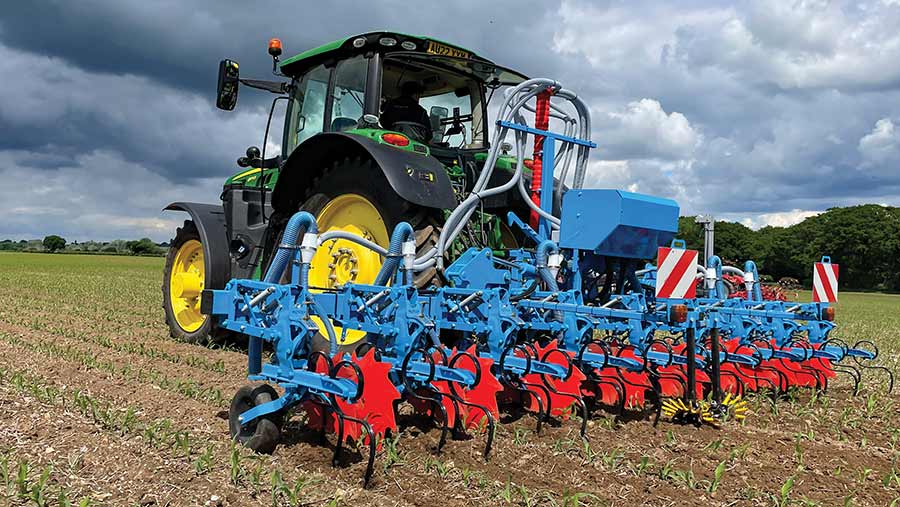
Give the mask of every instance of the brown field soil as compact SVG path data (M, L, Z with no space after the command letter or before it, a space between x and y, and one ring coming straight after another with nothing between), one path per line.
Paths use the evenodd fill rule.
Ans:
M160 308L161 259L151 258L26 254L0 254L0 505L360 505L391 506L538 505L561 506L592 505L900 505L900 404L897 395L887 395L883 374L866 371L860 395L853 396L851 382L841 376L823 396L800 390L774 404L764 397L749 397L751 414L743 423L729 422L721 428L682 426L663 421L655 428L649 416L620 417L600 410L590 419L587 444L578 437L578 419L547 424L538 435L533 416L506 415L498 427L490 460L481 458L484 435L449 441L440 455L433 452L440 431L409 416L409 406L401 406L401 433L377 456L375 478L367 490L360 486L365 465L359 451L350 450L342 467L330 467L333 441L321 443L318 433L305 428L303 414L295 414L284 428L284 441L272 456L258 456L230 442L226 417L231 396L245 381L245 355L235 347L186 345L169 339ZM867 337L882 348L880 362L895 370L900 359L900 296L847 293L838 307L839 336L851 342Z

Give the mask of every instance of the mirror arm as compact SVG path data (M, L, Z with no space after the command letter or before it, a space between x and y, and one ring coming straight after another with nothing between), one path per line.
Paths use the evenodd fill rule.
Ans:
M277 94L285 94L289 92L290 88L290 84L285 82L260 80L246 79L243 78L238 81L245 86L266 91Z

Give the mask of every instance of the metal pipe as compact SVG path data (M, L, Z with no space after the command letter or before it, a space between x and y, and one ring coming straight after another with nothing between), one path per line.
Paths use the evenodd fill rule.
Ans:
M264 299L270 295L275 292L275 287L271 286L265 289L253 297L249 302L242 307L242 311L246 312L252 307L258 306Z
M362 304L357 307L357 311L360 312L364 311L366 308L374 304L390 292L389 289L385 289L372 296Z
M465 306L469 303L476 299L481 297L483 294L483 292L479 290L469 295L462 300L449 310L449 313L453 313L461 309L465 310Z

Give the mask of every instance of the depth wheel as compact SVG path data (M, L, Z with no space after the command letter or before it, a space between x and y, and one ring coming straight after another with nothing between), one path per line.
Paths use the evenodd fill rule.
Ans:
M200 296L204 288L207 276L203 245L198 231L193 221L186 220L183 226L177 229L175 237L172 241L166 259L162 286L163 304L165 318L171 337L177 340L190 343L207 343L215 330L214 320L200 312Z
M240 414L254 407L277 399L278 395L274 388L267 384L257 385L245 385L238 390L231 403L229 411L229 431L233 440L259 453L270 454L275 450L280 439L282 418L281 413L271 414L258 418L246 425L241 425L239 419Z

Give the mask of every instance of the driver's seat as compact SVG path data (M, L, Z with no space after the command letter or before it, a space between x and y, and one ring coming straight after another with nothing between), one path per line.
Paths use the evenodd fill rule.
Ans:
M415 99L408 97L400 97L389 101L383 107L381 118L381 123L384 128L402 133L420 142L427 143L431 140L431 121L424 109Z

